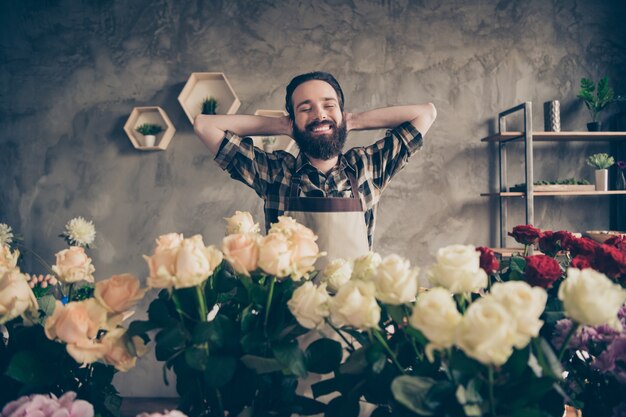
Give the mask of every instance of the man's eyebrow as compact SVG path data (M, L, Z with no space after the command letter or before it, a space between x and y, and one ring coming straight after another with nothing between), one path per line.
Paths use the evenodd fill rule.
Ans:
M296 108L298 108L303 105L307 104L311 104L311 100L308 99L301 102L296 105ZM338 100L334 97L325 97L321 100L324 101L333 101L338 102Z

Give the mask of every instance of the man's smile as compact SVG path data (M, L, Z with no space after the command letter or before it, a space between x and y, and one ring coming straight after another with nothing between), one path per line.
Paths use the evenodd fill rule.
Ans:
M311 123L308 127L308 130L313 134L323 134L330 133L334 128L334 124L331 122L326 121L328 122L315 122Z

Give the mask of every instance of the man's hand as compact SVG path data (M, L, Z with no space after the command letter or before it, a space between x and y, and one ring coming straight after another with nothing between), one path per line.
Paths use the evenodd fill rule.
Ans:
M209 149L213 155L216 155L223 139L226 131L232 132L239 136L264 136L283 135L292 136L292 126L291 121L288 116L278 117L273 117L246 115L206 115L200 114L194 118L194 130L196 134L200 139Z
M368 130L386 128L393 128L405 122L409 122L424 136L431 126L436 118L437 114L435 106L431 103L402 106L398 106L376 109L360 113L345 113L346 127L348 131L353 130Z

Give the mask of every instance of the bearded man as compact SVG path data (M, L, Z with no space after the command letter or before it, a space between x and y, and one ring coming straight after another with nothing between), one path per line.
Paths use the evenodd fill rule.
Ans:
M289 215L318 234L318 247L327 253L326 262L336 258L353 259L366 253L372 249L377 204L382 193L393 176L405 166L411 156L421 148L423 137L436 119L436 109L432 103L381 108L360 113L344 113L344 94L338 82L331 74L318 71L295 76L286 88L286 109L289 115L282 118L245 115L197 115L194 125L196 134L215 156L215 161L234 178L250 186L264 201L266 230L281 215ZM254 146L248 136L288 135L294 139L301 150L297 157L283 151L268 153ZM367 147L355 147L342 154L348 131L368 130L388 128L386 136Z

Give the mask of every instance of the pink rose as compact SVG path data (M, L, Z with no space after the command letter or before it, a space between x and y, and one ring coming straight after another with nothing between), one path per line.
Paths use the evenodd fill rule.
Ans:
M119 275L115 275L105 280L97 282L95 287L94 296L105 308L108 311L112 313L121 313L127 310L138 301L142 299L148 289L141 289L139 280L134 276L130 274L123 274Z
M102 340L102 343L105 347L105 352L103 356L104 362L115 367L119 371L126 372L135 366L137 357L143 354L147 351L142 339L136 336L133 338L132 342L136 355L128 350L126 338L126 331L121 328L116 328L105 335Z
M52 266L52 270L58 275L60 281L67 283L71 283L83 280L89 282L94 282L93 273L95 269L92 264L91 258L86 254L84 248L77 246L72 246L69 248L61 251L56 254L56 264Z
M258 268L259 250L257 243L259 236L252 234L236 233L238 234L231 234L225 237L222 242L222 249L225 258L232 266L236 272L249 276L251 272Z
M36 394L28 396L24 396L7 404L2 410L0 414L5 417L28 417L32 416L43 417L94 417L94 409L92 405L86 401L82 400L76 400L77 393L70 391L57 399L53 394L46 395Z
M316 244L317 236L308 228L303 227L299 229L294 230L289 239L291 246L292 257L291 261L293 268L291 276L293 280L298 280L315 269L314 265L320 254L318 245Z
M281 233L271 233L261 239L259 243L259 260L258 265L262 270L268 274L273 275L280 279L283 279L291 274L292 270L291 265L291 261L292 253L289 245L289 241L285 235Z

